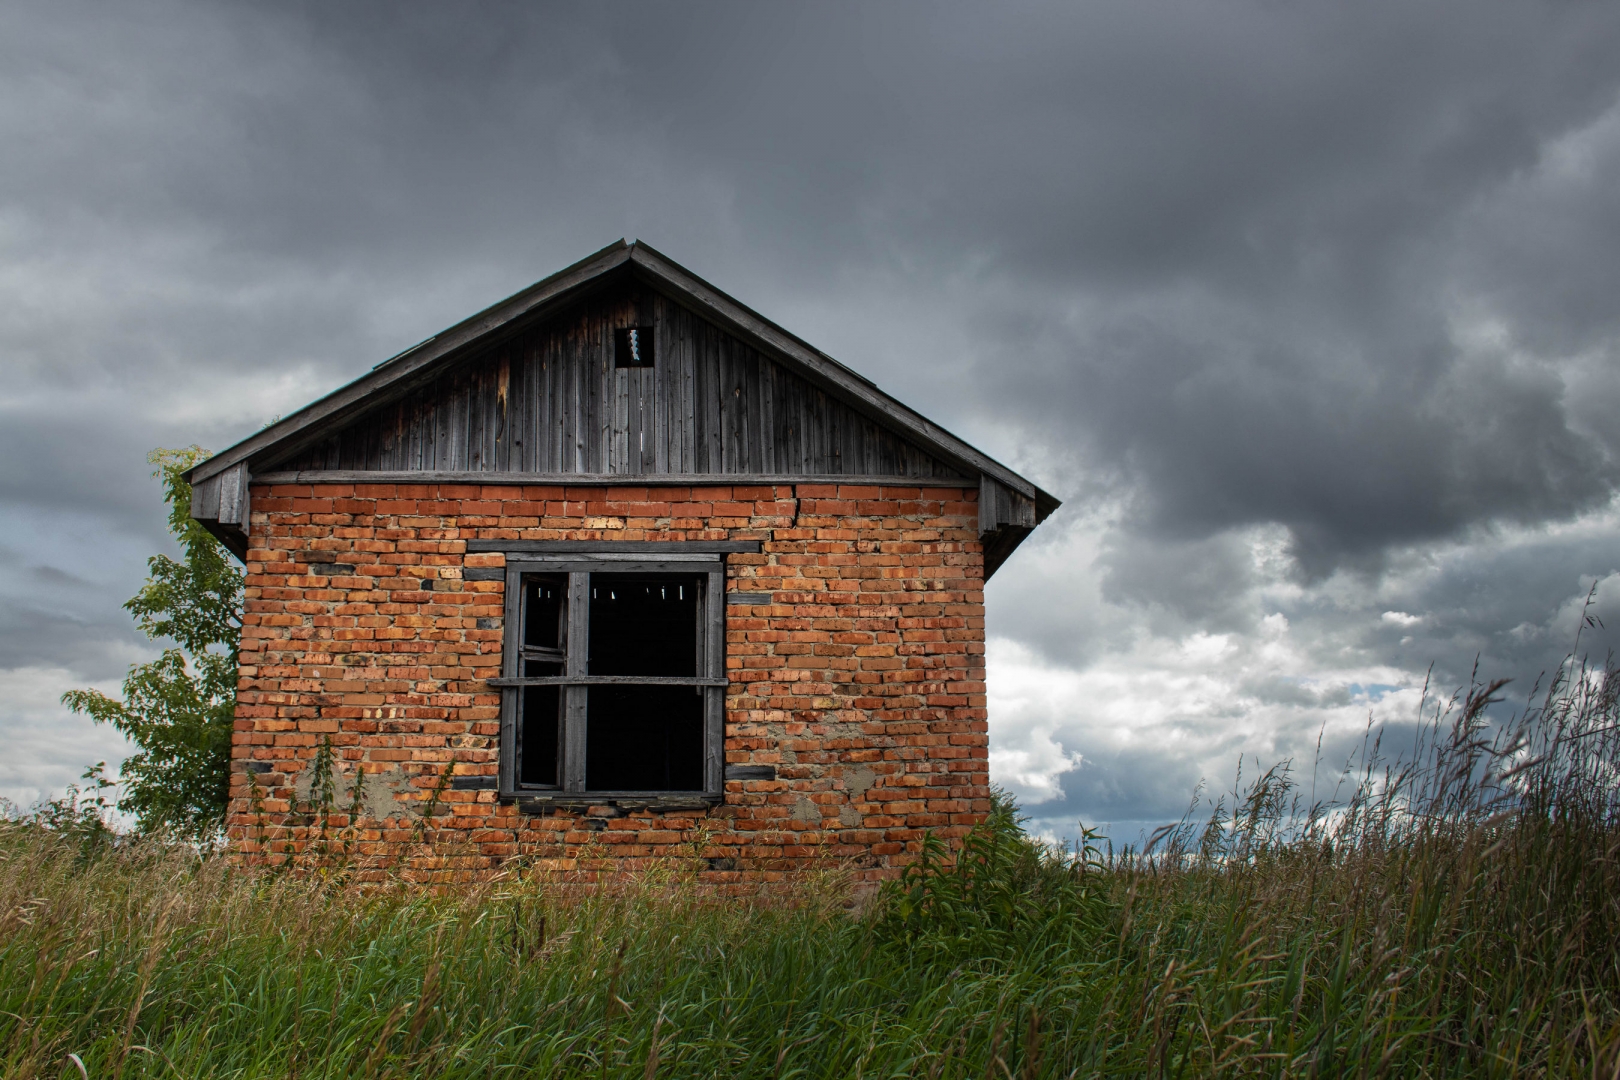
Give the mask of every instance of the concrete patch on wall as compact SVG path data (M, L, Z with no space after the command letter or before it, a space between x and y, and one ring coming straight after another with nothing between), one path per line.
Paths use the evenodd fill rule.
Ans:
M366 772L360 794L363 816L375 820L384 820L406 816L418 810L417 800L401 797L417 791L406 772L397 765L384 770ZM332 811L346 814L354 799L355 776L352 770L347 772L336 772L333 777ZM297 775L294 786L299 809L309 807L313 802L314 768L305 766Z

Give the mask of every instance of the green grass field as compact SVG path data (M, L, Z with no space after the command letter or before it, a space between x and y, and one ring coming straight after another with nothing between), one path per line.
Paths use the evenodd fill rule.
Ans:
M1055 851L1025 836L1005 799L954 865L936 848L900 882L854 906L835 866L786 897L745 900L703 894L687 866L582 893L515 866L501 878L455 894L245 871L176 843L111 837L73 815L19 817L0 827L0 1060L6 1077L630 1076L635 1077L1620 1076L1620 803L1614 674L1575 671L1508 728L1484 728L1485 688L1435 711L1416 755L1367 746L1344 801L1311 808L1281 768L1159 838L1149 851Z

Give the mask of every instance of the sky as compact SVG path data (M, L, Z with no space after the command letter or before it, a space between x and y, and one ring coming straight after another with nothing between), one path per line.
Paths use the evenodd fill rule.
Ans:
M644 240L1064 499L987 587L992 776L1052 836L1096 825L1122 841L1181 813L1201 781L1218 790L1258 763L1340 761L1371 724L1411 727L1426 679L1444 695L1479 673L1510 678L1518 701L1573 647L1583 611L1620 625L1620 4L1592 2L1160 2L778 4L49 3L0 4L0 741L0 795L22 806L58 792L88 764L129 752L115 733L66 713L59 694L84 685L115 691L127 667L157 655L121 608L169 540L146 453L157 446L225 447L459 319L620 238ZM1601 659L1610 638L1593 626L1580 643Z

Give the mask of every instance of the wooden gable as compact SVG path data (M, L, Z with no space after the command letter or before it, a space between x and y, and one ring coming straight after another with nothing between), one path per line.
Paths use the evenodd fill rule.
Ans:
M583 477L858 478L976 481L660 292L626 278L548 320L485 347L349 422L324 432L320 441L261 467L272 472L332 471L518 473ZM651 327L653 366L618 366L616 330Z
M494 483L621 483L844 480L978 487L986 579L1060 502L1033 483L905 406L848 368L750 310L644 244L620 241L404 352L349 384L199 464L185 474L193 486L192 515L241 557L250 527L249 483L413 480ZM616 334L633 327L651 335L654 357L651 366L623 366L615 360Z

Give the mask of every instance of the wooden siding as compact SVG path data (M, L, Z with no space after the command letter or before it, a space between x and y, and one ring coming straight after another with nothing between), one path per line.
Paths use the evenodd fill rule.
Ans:
M329 434L321 441L260 469L671 476L686 474L910 477L971 480L875 421L666 297L637 284L581 302L569 311L485 349ZM614 369L613 330L650 324L655 328L655 367Z

